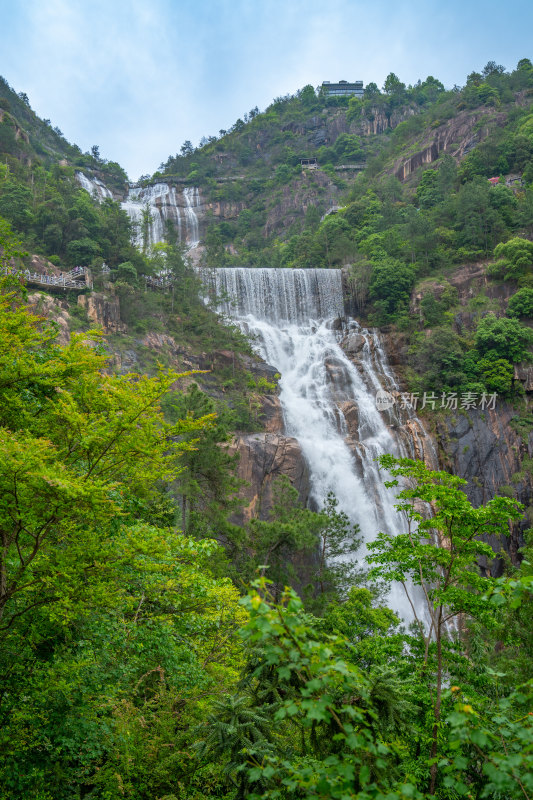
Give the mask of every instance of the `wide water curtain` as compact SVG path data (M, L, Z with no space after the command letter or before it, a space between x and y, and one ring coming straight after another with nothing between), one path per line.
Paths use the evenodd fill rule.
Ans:
M312 504L320 508L330 490L337 496L340 510L344 511L353 523L359 524L365 542L372 541L380 529L395 533L402 529L402 521L394 507L395 495L384 486L385 477L378 469L375 459L383 453L407 454L401 441L395 437L387 423L391 419L376 409L375 396L379 388L391 389L394 380L376 333L362 329L354 320L349 323L353 334L361 337L357 359L350 360L339 344L344 332L339 331L338 318L344 316L341 270L258 269L235 268L214 270L217 296L222 297L221 309L238 323L244 331L253 336L254 345L262 357L280 372L280 397L287 434L298 439L310 471ZM405 619L411 619L411 611L402 589L398 587L389 601ZM359 552L356 559L361 560L364 554Z

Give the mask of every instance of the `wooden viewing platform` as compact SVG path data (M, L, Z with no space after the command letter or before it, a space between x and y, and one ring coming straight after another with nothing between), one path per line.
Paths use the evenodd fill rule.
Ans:
M83 290L92 287L92 278L90 270L82 267L77 267L67 273L62 273L58 276L34 272L27 269L1 268L0 273L6 275L10 275L21 278L28 284L40 286L50 289L59 289L66 290L70 289ZM170 275L158 277L145 276L145 283L147 288L168 289L174 281L174 277ZM102 273L105 277L111 272L105 264Z
M82 267L75 267L70 272L57 275L50 275L41 273L33 272L27 269L2 268L2 273L6 275L13 275L21 278L28 284L65 290L70 289L82 290L87 288L91 288L90 271Z

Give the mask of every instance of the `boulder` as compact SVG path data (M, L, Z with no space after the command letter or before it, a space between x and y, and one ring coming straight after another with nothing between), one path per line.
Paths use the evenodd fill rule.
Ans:
M236 435L229 447L230 454L239 453L239 462L237 472L239 478L247 483L239 493L246 503L243 510L234 521L238 523L242 523L254 517L267 518L273 504L273 483L278 476L286 475L298 493L300 501L306 506L309 494L309 474L300 446L296 439L277 433L262 432L258 433Z
M86 310L88 318L94 323L102 328L105 333L118 333L125 332L126 328L120 317L120 305L119 298L115 295L94 292L89 294L80 295L78 298L78 304Z
M364 347L366 340L364 336L356 331L349 331L339 344L348 357L358 354Z
M283 433L284 425L283 414L280 401L278 395L261 395L260 400L261 404L260 421L265 431L271 433Z

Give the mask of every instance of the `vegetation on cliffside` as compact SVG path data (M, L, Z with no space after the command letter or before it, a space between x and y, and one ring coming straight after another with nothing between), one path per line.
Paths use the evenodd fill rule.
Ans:
M0 793L5 800L122 800L162 800L331 798L335 800L526 799L533 795L531 679L532 545L528 537L520 559L496 579L485 569L499 544L525 509L509 495L472 508L460 479L410 460L381 459L392 479L409 479L399 496L404 530L395 538L379 533L362 570L346 563L345 548L358 538L331 496L320 514L300 507L288 480L278 482L269 516L234 525L239 485L226 445L234 429L257 427L261 392L276 392L275 378L255 377L248 342L201 301L198 279L172 234L148 256L134 249L128 218L113 199L98 203L76 184L75 169L89 169L119 193L125 178L119 166L104 162L96 148L84 155L4 83L0 83L0 584ZM329 99L307 86L297 96L277 99L262 115L256 109L195 151L189 142L152 177L198 184L213 203L233 204L233 217L207 219L203 259L208 266L230 264L345 268L359 316L404 338L408 351L407 379L415 391L497 392L519 404L523 392L514 368L528 360L531 337L533 245L533 66L524 58L511 74L492 62L450 92L434 77L407 88L391 73L382 90L370 83L363 100ZM27 264L36 253L45 267L90 266L99 298L120 298L121 317L107 341L71 297L62 300L70 317L70 336L60 345L58 325L39 315L13 265ZM427 616L407 629L383 601L390 581L400 581ZM173 291L147 291L144 276L173 275ZM455 275L466 264L477 264L483 292ZM317 157L319 170L302 173L300 158ZM526 437L531 427L525 408L516 423ZM275 208L288 209L289 224L275 217ZM303 600L286 585L298 580Z
M262 114L255 109L195 150L188 142L150 180L185 180L200 186L212 204L225 203L232 211L206 219L203 260L207 266L347 267L357 314L375 326L393 325L404 333L409 346L409 367L405 376L412 391L495 392L512 399L521 393L521 384L514 379L514 366L528 358L532 258L526 241L533 233L532 110L533 66L524 58L510 74L493 62L468 76L465 86L448 91L433 76L408 88L392 73L381 90L369 83L364 98L330 98L308 86L292 97L278 98ZM131 244L131 225L126 215L112 199L97 204L79 186L73 174L78 166L88 168L113 186L115 167L101 160L97 148L84 156L36 118L25 100L4 85L4 111L2 147L6 166L0 167L0 212L23 238L29 250L45 255L55 264L92 266L97 275L103 260L112 268L127 320L140 324L149 311L136 295L141 278L158 270L158 261L141 254ZM485 291L472 299L465 324L463 303L451 278L457 265L498 260L486 272L489 284L505 283L509 313ZM316 157L318 170L302 170L300 159ZM365 168L360 173L338 168L350 164ZM503 316L504 320L481 320L488 313ZM191 307L183 309L183 319L190 318ZM413 294L419 295L415 310L411 307ZM182 299L195 293L186 289Z
M41 800L68 800L79 796L110 799L308 797L392 799L461 796L522 798L531 788L530 651L531 577L528 563L504 580L479 575L478 559L492 556L492 548L476 538L488 526L493 536L504 536L521 510L516 501L500 498L474 510L461 489L461 480L410 461L383 463L395 474L409 474L414 486L401 494L410 519L421 526L394 539L381 535L372 551L377 579L413 581L425 590L433 629L415 625L408 632L360 579L348 588L342 574L320 564L306 608L292 590L283 587L287 574L284 558L271 560L273 583L262 578L242 598L220 546L195 524L189 537L180 532L180 495L193 499L209 466L211 489L227 465L200 460L219 439L204 440L216 423L208 405L200 416L183 414L191 402L175 383L188 377L161 369L157 377L106 375L106 357L93 333L73 336L67 346L57 346L55 327L27 309L18 280L2 278L0 312L0 541L0 716L0 786L6 800L32 795ZM321 515L295 508L285 486L271 521L255 525L253 543L261 559L274 548L281 555L305 540L316 547L321 534L333 546L346 538L346 524L333 505ZM165 394L178 404L177 422L168 422L160 407ZM5 259L13 256L17 246L5 229L1 241ZM449 543L440 548L422 539L427 527ZM432 502L436 516L423 522L418 501ZM462 619L463 637L448 636L450 618ZM209 505L202 520L221 521Z

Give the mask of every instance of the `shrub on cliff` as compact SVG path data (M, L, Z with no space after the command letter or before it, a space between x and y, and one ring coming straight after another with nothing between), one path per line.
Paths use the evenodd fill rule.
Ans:
M498 318L490 314L480 320L475 335L476 348L480 354L496 359L506 359L515 364L528 359L528 347L533 339L533 332L515 319L503 318Z
M494 250L494 254L498 261L493 267L491 271L501 275L506 279L519 279L532 272L533 262L533 242L519 237L514 237L508 241L498 244Z
M507 314L511 317L521 318L522 317L529 318L533 317L533 288L529 287L524 287L511 297L508 305Z
M384 301L385 308L388 313L393 313L399 310L409 302L409 295L415 280L415 270L413 266L392 258L386 258L375 263L370 283L370 299Z

